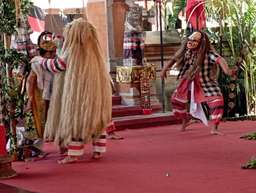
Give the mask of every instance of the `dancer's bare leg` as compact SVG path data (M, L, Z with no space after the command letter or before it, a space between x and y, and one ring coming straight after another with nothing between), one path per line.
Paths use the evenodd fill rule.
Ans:
M186 128L190 125L194 123L197 123L199 121L194 119L193 120L192 116L188 115L187 117L182 119L182 125L180 131L186 131Z
M115 134L117 133L113 131L113 132L108 133L107 138L108 139L116 140L120 140L125 139L123 137L117 134Z
M184 132L186 130L187 124L189 120L187 118L183 118L182 121L182 123L180 131Z
M107 133L105 130L98 138L94 138L93 141L93 152L92 159L98 160L102 158L103 153L107 152L106 151L107 134Z
M213 135L225 135L223 133L218 130L218 126L220 126L218 124L214 124L214 125L210 133Z

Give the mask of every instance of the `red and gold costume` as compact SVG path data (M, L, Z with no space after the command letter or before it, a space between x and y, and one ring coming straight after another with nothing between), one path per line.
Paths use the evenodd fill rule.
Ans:
M194 32L184 43L171 60L164 68L161 73L163 79L168 68L175 64L175 66L179 69L178 80L178 85L171 98L172 105L174 114L184 120L183 125L183 129L185 128L186 120L189 120L192 116L199 119L208 126L208 123L203 109L201 104L206 103L209 108L209 113L214 125L213 134L218 134L217 129L223 114L223 108L224 102L220 87L218 85L217 78L219 66L228 75L233 75L235 71L230 69L229 68L226 62L221 56L217 54L215 50L210 43L207 35L202 32Z

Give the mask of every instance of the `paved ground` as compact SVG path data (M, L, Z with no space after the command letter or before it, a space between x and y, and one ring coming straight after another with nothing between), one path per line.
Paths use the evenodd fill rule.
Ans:
M256 122L250 121L238 121L236 122L224 122L221 126L224 136L216 136L210 135L209 129L201 124L195 124L189 127L189 130L185 132L179 132L177 125L150 128L133 130L126 130L118 133L126 139L118 141L110 141L108 145L108 151L103 159L95 162L90 159L91 153L87 146L87 152L83 161L79 163L67 165L58 165L56 161L59 157L57 150L52 144L46 144L45 149L52 153L44 160L31 163L18 162L13 164L19 176L13 179L2 181L4 183L26 189L32 191L44 193L156 193L256 193L256 170L244 170L240 169L241 164L246 162L251 156L256 155L256 141L249 141L238 138L243 134L256 130Z

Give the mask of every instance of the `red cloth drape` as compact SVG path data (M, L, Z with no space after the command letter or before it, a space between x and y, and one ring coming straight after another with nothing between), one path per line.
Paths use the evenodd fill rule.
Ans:
M7 155L6 146L6 134L5 127L2 125L0 125L0 156L4 156Z
M187 21L191 24L194 29L200 30L204 28L206 28L206 24L205 7L205 1L203 0L187 0L186 9L186 13Z
M45 31L45 15L43 11L40 7L34 6L32 6L29 11L28 17L28 21L30 25L30 26L34 32L41 32Z

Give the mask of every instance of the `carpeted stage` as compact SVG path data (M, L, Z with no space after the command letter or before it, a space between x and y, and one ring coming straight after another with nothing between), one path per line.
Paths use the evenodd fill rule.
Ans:
M222 131L226 134L223 136L216 136L210 135L209 129L201 124L195 124L190 126L186 132L180 132L178 126L174 125L142 129L132 130L126 130L118 132L126 139L118 141L109 141L108 146L108 151L102 160L94 161L90 159L91 154L90 147L87 147L87 152L83 161L79 163L64 165L58 165L56 161L60 158L56 148L53 144L45 144L45 150L51 153L46 159L31 163L17 162L13 164L15 170L19 173L18 177L8 180L0 181L2 183L28 190L32 192L49 193L256 193L256 170L244 170L240 169L241 164L246 162L251 156L256 155L256 141L249 141L238 138L243 134L256 130L256 122L250 121L238 121L236 122L225 122L221 124ZM1 187L1 193L11 193L5 190Z

